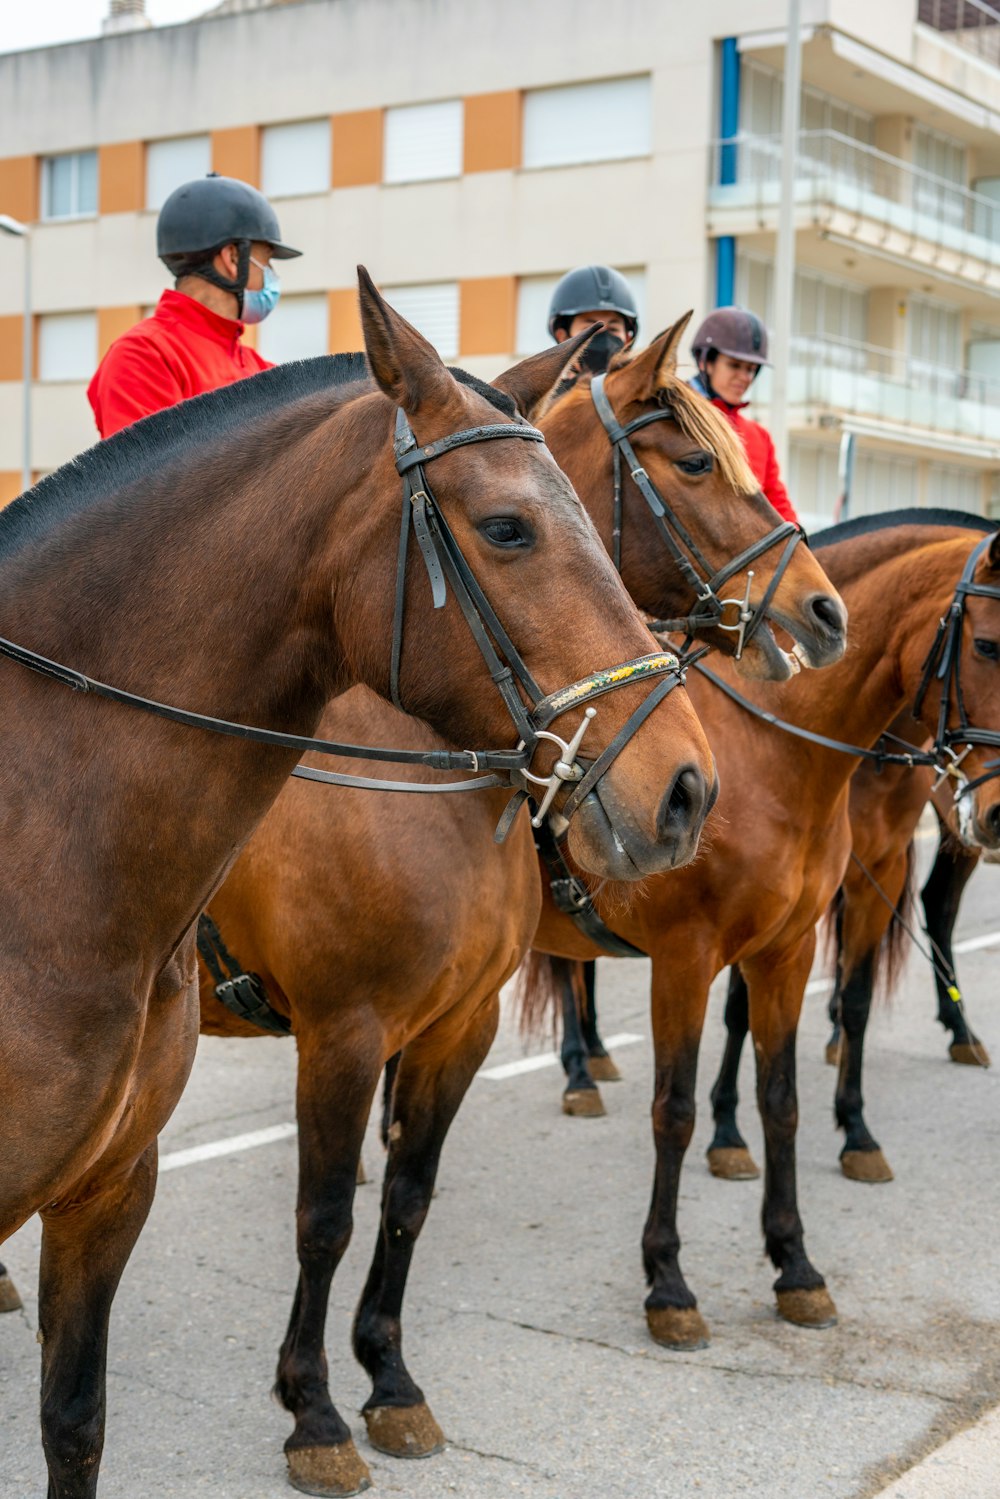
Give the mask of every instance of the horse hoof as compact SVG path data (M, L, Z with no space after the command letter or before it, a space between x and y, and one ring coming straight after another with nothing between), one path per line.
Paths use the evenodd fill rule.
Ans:
M778 1314L785 1320L795 1325L809 1328L822 1329L835 1325L838 1319L835 1305L825 1287L780 1290L776 1292Z
M356 1185L361 1186L366 1185L368 1180L365 1169L363 1159L359 1157L356 1170Z
M713 1147L708 1150L707 1158L710 1171L713 1176L732 1181L757 1179L760 1175L760 1171L745 1145L744 1147Z
M839 1066L841 1043L840 1039L827 1041L824 1053L826 1064L835 1067Z
M337 1445L296 1448L286 1451L289 1484L298 1491L326 1499L347 1499L368 1489L372 1482L369 1468L358 1452L353 1441L349 1439Z
M978 1041L971 1043L952 1043L949 1047L949 1054L952 1061L961 1065L974 1066L988 1068L991 1064L989 1053L984 1045Z
M845 1151L840 1158L842 1172L846 1178L855 1181L869 1183L884 1183L894 1181L894 1175L880 1148L873 1151Z
M595 1089L566 1090L562 1097L562 1112L575 1117L603 1117L606 1112L599 1090Z
M614 1082L621 1081L622 1076L616 1064L610 1055L589 1056L588 1061L588 1066L592 1079L596 1082Z
M22 1301L10 1276L5 1273L0 1278L0 1314L17 1311L21 1309L23 1305Z
M444 1450L446 1438L427 1405L423 1402L413 1407L377 1407L363 1411L371 1444L379 1451L396 1458L425 1458Z
M710 1336L707 1324L697 1308L666 1308L647 1308L647 1323L650 1335L657 1344L676 1351L697 1351L709 1346Z

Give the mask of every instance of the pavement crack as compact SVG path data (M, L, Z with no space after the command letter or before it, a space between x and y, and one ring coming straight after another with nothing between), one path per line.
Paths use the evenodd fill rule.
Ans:
M196 1397L155 1381L133 1369L113 1369L109 1368L107 1372L108 1379L117 1379L129 1385L138 1386L158 1395L165 1395L192 1406L202 1407L204 1402Z
M559 1476L555 1472L544 1468L535 1463L509 1456L505 1454L487 1451L448 1438L447 1448L459 1451L488 1460L499 1462L529 1471L542 1477L547 1481L554 1481Z

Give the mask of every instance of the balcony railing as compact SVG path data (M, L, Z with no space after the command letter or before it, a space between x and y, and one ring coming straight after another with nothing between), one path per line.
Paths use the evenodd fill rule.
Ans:
M918 0L917 20L944 34L953 42L995 66L1000 66L1000 9L984 0Z
M790 408L811 408L836 414L869 418L894 426L977 439L1000 441L1000 379L942 366L898 352L836 337L798 334L792 337L787 396ZM770 385L766 369L753 389L755 404L769 404Z
M835 131L800 131L796 163L796 200L804 205L836 207L957 253L1000 265L1000 202ZM752 208L762 217L778 208L783 141L779 135L741 135L712 145L710 203L715 207Z

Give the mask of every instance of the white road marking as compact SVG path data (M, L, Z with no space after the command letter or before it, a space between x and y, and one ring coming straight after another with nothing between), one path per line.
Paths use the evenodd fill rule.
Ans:
M159 1173L182 1168L205 1160L237 1153L291 1137L297 1133L296 1123L287 1122L258 1130L209 1142L204 1144L180 1150L161 1156L158 1169Z
M953 949L955 954L967 953L989 947L1000 942L1000 929L955 943Z
M503 1080L512 1077L559 1065L561 1059L556 1051L523 1058L511 1062L479 1070L478 1077L490 1080ZM603 1039L605 1046L610 1050L616 1050L641 1042L645 1037L632 1033L619 1033Z

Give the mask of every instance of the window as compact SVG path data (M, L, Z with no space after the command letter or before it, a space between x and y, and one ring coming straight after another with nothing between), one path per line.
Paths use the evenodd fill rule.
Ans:
M42 216L45 221L94 215L97 211L97 152L92 150L43 158L42 175Z
M529 91L524 94L523 117L523 166L544 167L611 160L648 155L651 149L651 89L649 75Z
M462 171L464 111L461 99L391 108L385 111L384 149L384 180L388 183L414 182L460 176Z
M968 200L964 190L967 184L967 152L963 143L923 126L917 126L913 133L913 165L919 169L914 179L915 207L955 227L965 227Z
M537 352L552 342L547 327L551 297L561 277L561 273L557 275L522 277L518 282L517 305L516 352L523 357ZM635 296L640 325L639 344L647 343L650 330L646 326L646 301L645 268L621 267L622 273L630 283Z
M821 353L823 364L844 368L864 369L866 365L867 295L863 289L847 281L839 281L832 277L800 269L795 272L793 314L794 358L815 360ZM736 297L738 304L751 309L769 326L773 323L773 266L771 261L741 252L737 257L736 278Z
M838 452L836 446L822 445L793 438L789 445L789 462L786 482L793 504L808 530L819 529L833 523L836 504L839 496Z
M39 317L38 376L41 381L67 381L90 380L97 365L97 318L94 312L43 315Z
M928 468L926 497L929 506L958 510L973 514L984 513L983 471L952 464L930 464Z
M459 299L457 282L386 287L381 290L389 304L420 331L435 348L442 359L448 360L457 357L459 342Z
M211 169L211 154L210 139L207 134L149 142L146 147L146 209L158 210L172 191L184 183L207 175Z
M260 325L258 335L258 348L263 357L275 363L282 363L328 353L328 312L326 295L318 294L282 297L275 311Z
M801 92L799 154L803 161L814 162L848 180L868 180L874 169L873 159L861 147L874 145L874 116L807 84ZM782 74L762 64L745 59L741 72L740 113L740 133L755 138L741 145L741 180L780 181L783 84Z
M331 184L331 126L328 118L266 127L262 132L261 157L262 189L268 197L276 197L328 192Z
M907 307L907 352L909 356L911 371L918 381L933 381L942 371L959 369L962 362L961 310L944 303L911 297Z

